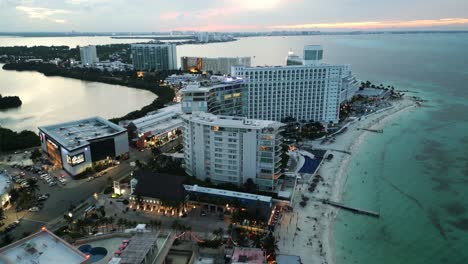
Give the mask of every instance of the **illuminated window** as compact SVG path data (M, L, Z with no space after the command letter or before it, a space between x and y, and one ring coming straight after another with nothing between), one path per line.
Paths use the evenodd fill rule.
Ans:
M85 162L85 158L84 153L80 153L73 156L71 156L67 154L67 163L72 166L75 166L81 164Z

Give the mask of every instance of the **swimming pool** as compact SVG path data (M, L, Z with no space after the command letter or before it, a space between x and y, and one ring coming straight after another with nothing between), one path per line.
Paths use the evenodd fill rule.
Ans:
M90 245L83 245L79 247L79 250L85 254L90 255L90 263L93 263L98 261L102 259L106 256L108 252L106 248L102 247L93 247Z

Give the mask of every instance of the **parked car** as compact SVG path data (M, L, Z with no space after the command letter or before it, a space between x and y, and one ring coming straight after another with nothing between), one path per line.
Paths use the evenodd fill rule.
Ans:
M50 185L51 187L57 185L57 182L53 181L49 183L49 187Z
M39 210L39 208L35 206L36 207L31 207L31 208L27 210L30 212L38 212Z

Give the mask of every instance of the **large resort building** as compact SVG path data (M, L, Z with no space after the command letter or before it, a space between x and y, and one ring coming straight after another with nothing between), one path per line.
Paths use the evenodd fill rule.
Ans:
M259 190L274 191L277 185L277 181L281 174L281 148L282 138L280 134L283 124L275 121L253 120L241 117L219 116L207 113L197 112L190 115L183 116L184 122L183 138L184 148L185 169L187 174L204 180L208 178L215 183L230 183L240 186L250 179L259 186Z
M244 91L244 83L243 79L234 77L212 76L209 80L197 82L192 82L180 91L182 95L182 112L188 114L201 111L218 115L225 115L242 116L242 95Z
M357 89L355 80L349 80L344 84L344 78L350 75L349 65L330 65L322 63L323 51L321 46L304 46L304 61L299 65L297 57L288 57L286 66L245 67L233 66L232 74L245 80L246 91L243 108L245 117L256 119L280 121L287 117L292 117L298 120L326 122L339 122L339 106L342 98L349 98L353 92L343 93L343 89Z
M96 162L117 158L128 154L129 150L127 131L121 127L100 117L93 117L85 119L64 123L39 127L39 134L41 142L41 148L50 158L56 167L61 168L72 176L78 175L86 170L86 168L91 167Z

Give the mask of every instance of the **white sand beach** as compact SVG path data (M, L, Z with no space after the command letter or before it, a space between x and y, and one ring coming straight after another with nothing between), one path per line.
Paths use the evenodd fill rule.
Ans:
M294 212L284 213L280 224L276 229L275 233L278 240L279 254L299 255L304 263L326 263L331 264L335 263L334 250L334 240L333 233L334 221L339 209L321 203L318 199L329 199L333 201L341 201L341 194L346 182L346 174L351 159L351 155L332 150L342 150L356 153L368 133L373 133L356 128L363 128L382 129L385 124L397 116L416 106L416 103L409 99L393 102L392 107L370 115L349 125L346 132L336 136L335 142L322 144L318 141L307 142L315 148L326 149L335 156L332 160L323 162L317 173L324 179L317 187L313 193L308 191L308 182L297 187L293 202ZM299 204L302 195L311 198L303 209Z

